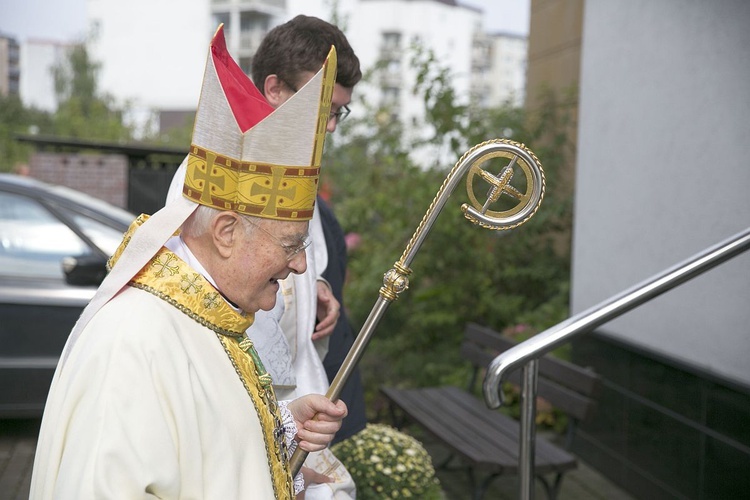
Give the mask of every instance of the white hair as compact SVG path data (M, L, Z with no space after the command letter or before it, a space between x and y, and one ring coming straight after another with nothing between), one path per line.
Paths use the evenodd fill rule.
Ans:
M220 211L217 209L200 204L194 212L185 222L182 229L183 235L194 238L197 238L204 235L209 229L211 221Z
M197 238L202 236L209 231L211 222L214 217L222 212L221 210L200 204L193 214L187 219L183 225L182 231L184 235L193 238ZM245 219L258 219L255 217L239 214L247 235L253 231L255 224L250 221Z

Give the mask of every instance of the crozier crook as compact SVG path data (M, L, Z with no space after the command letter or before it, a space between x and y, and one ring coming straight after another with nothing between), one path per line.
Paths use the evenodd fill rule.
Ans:
M545 189L545 179L541 164L534 154L522 144L505 139L495 139L475 146L464 154L449 173L408 244L402 256L384 276L377 300L331 385L326 395L332 401L338 400L341 391L360 359L379 321L392 301L398 298L399 294L408 288L411 271L409 267L440 212L457 185L467 172L467 191L471 204L463 204L461 208L466 218L482 227L495 230L506 230L515 228L529 220L536 212L542 201ZM510 161L496 174L483 169L482 165L492 158L504 158ZM291 465L294 476L298 473L307 455L301 448L297 448L291 459ZM481 181L489 185L486 195L486 200L480 203L474 190L479 191ZM497 204L497 210L490 210Z

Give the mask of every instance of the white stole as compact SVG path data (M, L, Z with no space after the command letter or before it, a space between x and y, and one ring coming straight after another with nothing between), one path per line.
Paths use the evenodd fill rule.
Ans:
M317 302L317 280L327 265L328 256L318 206L316 205L308 228L313 243L306 251L307 271L301 275L293 274L281 282L276 304L271 311L257 311L256 321L248 331L248 335L253 341L266 368L272 377L279 399L292 399L311 393L326 394L329 384L321 361L327 352L328 338L313 342L311 338L313 333L316 320ZM296 378L296 374L305 374Z

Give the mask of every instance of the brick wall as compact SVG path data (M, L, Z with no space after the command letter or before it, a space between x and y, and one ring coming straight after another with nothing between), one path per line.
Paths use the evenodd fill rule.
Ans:
M126 156L122 155L59 153L36 152L32 156L29 163L29 176L49 183L66 186L88 194L122 208L126 208L127 204L128 168Z

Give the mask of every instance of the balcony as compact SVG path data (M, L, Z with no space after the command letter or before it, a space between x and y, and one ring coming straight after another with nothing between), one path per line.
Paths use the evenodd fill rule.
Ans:
M240 0L240 5L253 4L258 4L276 9L286 9L286 0Z
M380 76L380 83L381 87L392 88L399 88L402 86L403 80L401 73L395 72L384 71Z
M391 43L384 43L380 45L379 52L380 58L388 60L399 59L401 58L404 52L400 45Z

